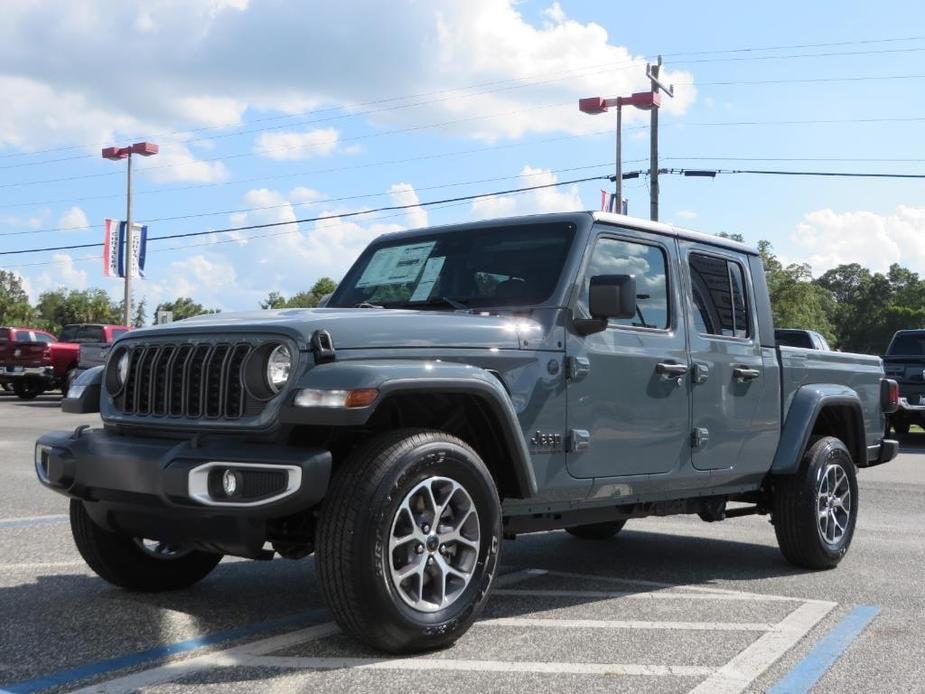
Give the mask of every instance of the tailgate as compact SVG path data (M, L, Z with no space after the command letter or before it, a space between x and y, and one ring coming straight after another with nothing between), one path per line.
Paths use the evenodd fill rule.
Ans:
M47 345L39 342L10 342L0 345L0 364L7 367L19 366L30 367L41 365L45 354Z

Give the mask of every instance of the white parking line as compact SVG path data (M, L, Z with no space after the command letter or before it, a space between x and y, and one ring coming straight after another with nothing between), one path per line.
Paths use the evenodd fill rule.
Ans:
M718 667L657 663L604 663L512 661L422 657L323 657L271 655L286 649L339 633L337 625L328 623L184 660L176 661L80 690L81 694L121 694L220 667L259 667L298 670L454 671L567 675L628 676L705 678L690 694L737 694L743 691L772 664L797 643L835 607L836 603L783 596L749 593L699 586L681 586L577 574L561 574L539 570L524 570L498 577L495 585L509 586L531 578L558 575L579 580L636 583L656 589L646 592L559 590L531 590L501 587L493 593L503 596L652 599L800 603L778 623L752 622L708 622L534 618L530 617L502 617L477 622L475 628L510 627L528 629L603 629L738 632L761 632L760 636L725 665Z
M494 626L528 628L593 629L679 630L686 631L746 631L767 632L776 630L778 626L767 623L746 623L662 621L612 620L564 619L521 618L494 618L476 622L475 627L489 627Z
M809 602L798 598L769 595L704 592L690 593L657 591L651 592L593 591L544 589L539 590L519 589L502 589L494 591L494 595L533 597L567 597L597 599L619 599L662 600L705 600L759 602Z
M693 690L690 694L737 694L743 691L768 668L798 642L835 607L836 603L813 602L803 604L791 613L778 624L778 629L764 635L741 652Z
M330 658L265 656L239 659L235 664L241 666L251 666L322 670L344 669L377 670L452 671L594 675L600 675L701 677L712 675L716 669L710 667L675 665L616 664L544 662L522 661L518 662L429 658L376 659L366 658L336 657Z

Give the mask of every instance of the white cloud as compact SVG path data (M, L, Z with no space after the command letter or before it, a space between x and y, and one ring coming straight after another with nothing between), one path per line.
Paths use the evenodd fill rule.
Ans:
M78 290L87 288L88 271L78 267L73 256L66 253L56 253L51 256L49 265L32 281L28 283L28 292L34 301L41 293L62 288L69 290Z
M925 208L899 205L894 213L883 215L870 211L837 212L831 209L818 210L806 214L791 237L791 241L799 252L800 262L808 262L817 275L840 264L857 262L876 271L886 271L892 263L900 263L917 272L925 272Z
M320 156L327 156L334 152L337 148L339 140L339 132L334 128L323 128L299 132L263 133L257 137L254 150L258 155L275 160L302 160Z
M561 212L587 209L583 203L577 185L572 184L568 186L542 188L525 193L499 197L478 198L472 202L472 216L479 219L516 215L534 214L548 212ZM530 187L554 184L558 182L558 177L548 169L536 168L527 165L522 169L516 187Z
M394 205L398 206L403 205L417 205L420 201L418 196L412 185L408 183L398 183L392 185L389 189L390 196ZM419 206L409 208L406 212L406 217L410 228L418 228L427 226L428 220L428 215L426 209Z
M320 106L364 110L361 104L389 99L409 91L434 95L410 109L381 108L369 116L377 123L404 126L468 118L443 130L461 137L490 140L533 132L567 131L577 133L607 129L609 118L581 115L574 106L576 98L602 92L621 94L648 88L644 57L616 44L600 24L573 20L560 5L552 3L535 22L523 16L518 0L437 0L430 2L366 3L361 13L351 3L293 0L251 4L243 0L161 0L143 4L106 0L91 3L53 0L6 4L0 31L0 93L15 94L0 111L0 145L28 151L63 144L109 142L142 132L159 142L185 142L191 135L170 135L180 128L223 126L239 122L247 109L295 113ZM224 173L217 164L178 166L177 180L215 181ZM693 87L684 87L662 105L666 113L684 113L697 94ZM291 151L307 156L314 131L275 134L276 145L287 136L297 140ZM131 50L113 58L112 42L100 37L126 36L131 31ZM665 82L691 82L688 72L663 69ZM648 118L643 112L626 111L627 122ZM188 150L170 164L193 158ZM491 118L472 120L473 114L495 114ZM492 83L491 87L472 89L471 84ZM162 169L158 181L171 177Z
M86 214L79 206L72 206L61 215L58 221L58 226L63 229L74 230L89 228L90 224Z

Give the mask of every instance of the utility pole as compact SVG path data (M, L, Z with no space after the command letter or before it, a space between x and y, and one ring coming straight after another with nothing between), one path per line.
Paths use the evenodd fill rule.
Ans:
M650 125L650 219L657 222L659 218L658 137L658 123L659 117L658 108L652 108L650 115L651 120ZM647 76L650 80L651 90L653 98L661 91L665 92L669 97L673 97L673 84L666 88L659 80L659 73L663 58L659 55L656 63L647 65Z

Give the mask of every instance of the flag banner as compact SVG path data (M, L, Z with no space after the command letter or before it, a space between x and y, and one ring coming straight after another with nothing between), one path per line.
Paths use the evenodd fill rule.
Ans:
M147 225L133 223L132 248L127 253L125 240L126 222L119 222L118 271L118 277L125 277L126 254L130 259L131 278L144 278L144 272L146 253L147 231Z
M121 250L123 243L122 234L123 224L117 225L115 221L108 218L104 220L104 241L103 268L104 276L109 277L116 277L121 276Z

